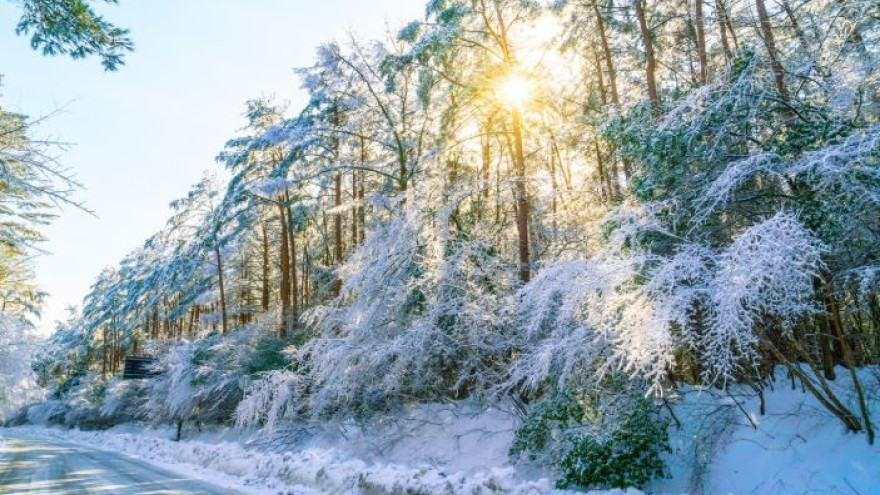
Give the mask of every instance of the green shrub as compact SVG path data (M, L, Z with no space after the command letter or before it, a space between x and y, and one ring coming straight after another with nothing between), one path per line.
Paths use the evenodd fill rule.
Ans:
M535 403L521 426L517 430L509 454L514 459L525 456L532 460L556 462L558 444L565 433L585 422L588 411L584 404L576 395L572 389L565 389L552 394L546 398Z
M661 453L670 449L666 423L656 423L652 415L650 405L647 400L640 398L633 402L632 407L621 416L620 421L605 438L596 438L589 434L575 436L571 441L571 447L560 460L561 477L557 481L558 488L605 486L616 488L638 487L656 478L665 476L665 468Z
M640 395L617 397L613 405L602 402L599 398L577 393L569 388L552 394L534 405L520 428L516 431L510 454L514 459L523 457L551 464L560 470L556 486L560 488L585 488L602 487L623 488L642 485L666 474L662 453L670 449L666 423L655 419L650 402Z

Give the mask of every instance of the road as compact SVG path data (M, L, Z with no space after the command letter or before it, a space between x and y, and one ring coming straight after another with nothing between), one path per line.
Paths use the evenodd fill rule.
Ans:
M154 494L159 495L233 495L241 492L198 481L119 454L70 444L61 441L33 438L22 432L2 430L5 440L0 439L0 495L87 495L91 494L114 495Z

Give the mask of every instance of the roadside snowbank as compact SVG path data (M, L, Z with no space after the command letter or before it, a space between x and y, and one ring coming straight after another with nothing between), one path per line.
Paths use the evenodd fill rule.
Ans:
M272 432L218 428L197 432L194 425L186 425L184 442L172 442L173 428L152 428L130 423L102 432L30 428L35 433L135 456L169 469L210 479L233 479L253 493L293 494L522 495L566 493L553 488L553 474L532 466L511 466L507 454L516 424L514 413L501 407L487 408L466 401L450 404L429 404L412 407L385 419L364 423L291 424ZM787 495L848 493L866 495L880 488L880 443L870 446L864 434L845 433L839 422L798 385L794 386L780 368L775 382L764 391L765 415L760 415L760 398L748 387L735 387L730 394L719 390L683 387L676 401L669 403L681 427L671 426L669 431L673 452L667 457L671 478L648 484L644 493ZM880 367L859 370L876 429L880 425ZM838 369L838 377L831 385L842 400L854 406L851 381L845 369ZM591 491L595 495L642 495L640 490Z
M217 473L235 478L243 485L285 494L330 494L334 495L365 494L483 495L494 494L522 495L566 493L552 488L552 482L546 478L530 481L520 479L512 467L497 468L471 474L456 472L451 473L429 466L413 467L396 464L370 463L349 457L334 449L309 448L294 452L276 453L253 450L231 442L208 443L200 441L184 441L178 442L150 436L124 433L28 428L34 434L45 435L98 448L120 452L173 469L184 468L184 472L192 473L194 468L207 479L215 479L212 474ZM642 495L641 491L631 489L589 492L595 495Z

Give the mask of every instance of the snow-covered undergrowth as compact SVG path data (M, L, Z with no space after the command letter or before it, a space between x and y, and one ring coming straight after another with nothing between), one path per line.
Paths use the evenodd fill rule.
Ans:
M182 442L172 442L173 428L150 429L129 423L101 432L32 428L33 432L132 455L157 464L212 479L228 477L258 493L384 494L566 494L553 488L554 473L528 465L511 465L507 454L517 422L513 413L501 408L482 409L470 400L451 404L431 404L408 408L375 423L333 422L316 425L289 424L272 431L217 429L198 432L190 425ZM868 446L865 435L848 433L811 395L794 386L779 367L776 380L764 393L765 415L760 414L760 397L744 387L734 387L729 394L716 389L681 388L679 399L669 403L680 426L672 424L669 429L673 452L666 457L671 477L649 484L644 493L659 494L789 494L874 493L880 484L880 446ZM875 424L880 424L880 369L864 368L859 375L867 393ZM851 381L842 367L832 385L842 398L851 398ZM589 492L596 494L642 494L636 489Z
M43 399L43 390L37 385L37 377L31 367L31 358L39 344L40 339L26 321L14 315L0 312L0 424L9 418L23 405Z
M781 368L777 368L776 379L765 391L765 414L760 415L761 397L738 386L730 394L717 390L683 389L681 398L673 408L682 427L670 426L670 436L674 453L668 457L672 478L650 484L646 491L681 492L700 494L798 495L803 494L873 494L880 488L880 444L869 445L865 435L849 433L813 396L788 379ZM873 425L880 425L880 368L872 367L859 370L859 377L869 398ZM837 380L829 383L841 397L853 401L852 382L845 368L837 367Z
M434 404L410 408L379 422L361 425L350 422L305 426L290 425L271 432L242 432L228 429L189 433L184 441L174 443L172 429L143 429L127 424L107 431L31 429L36 433L136 456L151 462L180 464L215 473L236 478L244 485L282 493L367 494L400 494L449 495L566 493L554 489L552 478L537 470L522 470L510 465L506 455L515 425L514 415L499 408L482 409L469 402L448 405ZM637 495L643 493L635 489L600 491L594 493Z

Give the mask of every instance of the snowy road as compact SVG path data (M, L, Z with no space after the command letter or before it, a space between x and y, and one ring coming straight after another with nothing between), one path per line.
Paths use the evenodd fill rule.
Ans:
M128 495L140 494L189 495L237 494L237 491L200 482L116 453L102 451L56 441L16 434L12 436L6 433L6 439L0 439L0 495L76 495L99 494Z

